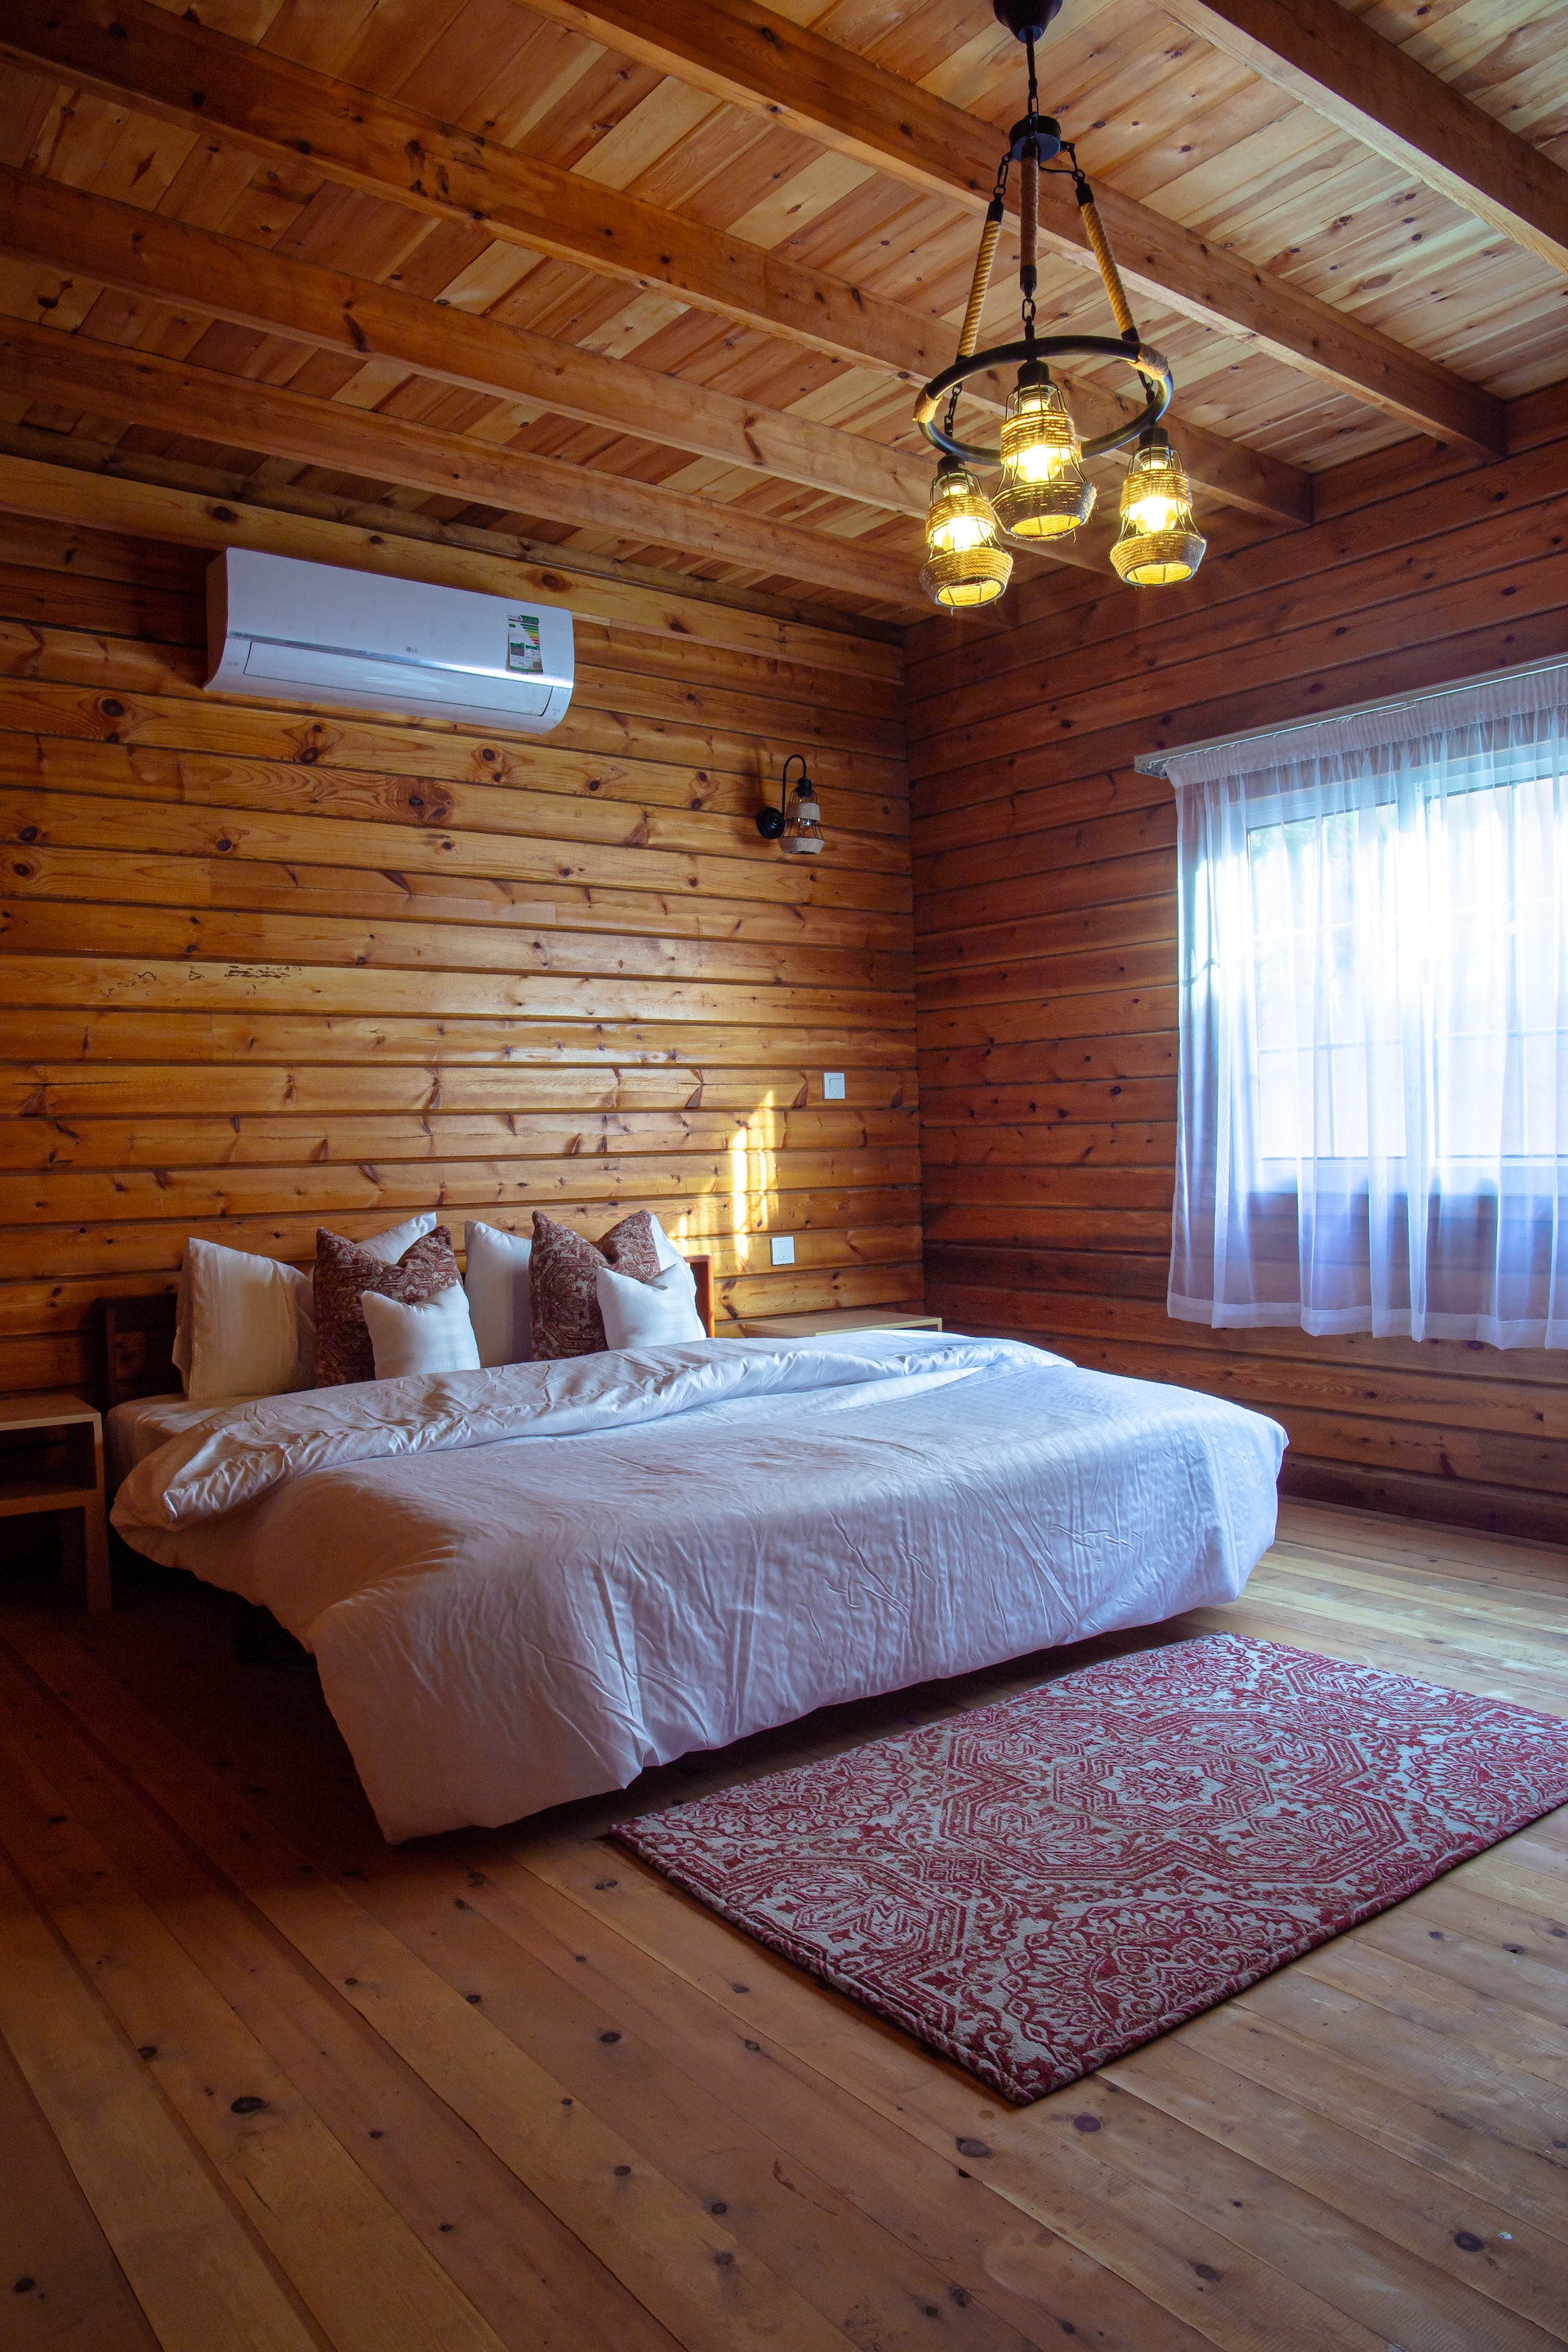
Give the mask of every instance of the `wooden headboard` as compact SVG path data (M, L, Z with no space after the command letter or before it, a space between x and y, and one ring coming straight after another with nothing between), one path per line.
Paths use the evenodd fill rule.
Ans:
M95 1398L101 1412L136 1397L177 1392L182 1383L173 1360L176 1310L176 1295L172 1291L142 1296L101 1297L94 1302L91 1326ZM689 1258L695 1282L697 1309L709 1338L714 1336L714 1304L711 1257L704 1254Z
M688 1259L695 1277L696 1305L707 1336L711 1339L714 1335L714 1303L711 1257L703 1254Z
M177 1297L173 1290L152 1295L104 1297L95 1300L91 1322L91 1357L96 1402L101 1412L137 1397L177 1392L183 1384L173 1360Z

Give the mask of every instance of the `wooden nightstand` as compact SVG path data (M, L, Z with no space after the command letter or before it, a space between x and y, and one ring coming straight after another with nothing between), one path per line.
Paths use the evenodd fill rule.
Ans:
M0 1518L53 1512L61 1515L61 1549L66 1574L84 1573L88 1609L93 1613L108 1613L112 1608L105 1512L102 1426L100 1412L75 1395L54 1393L0 1400Z
M781 1338L806 1338L859 1331L879 1332L922 1331L942 1332L942 1318L919 1313L871 1307L744 1318L741 1325L745 1335Z

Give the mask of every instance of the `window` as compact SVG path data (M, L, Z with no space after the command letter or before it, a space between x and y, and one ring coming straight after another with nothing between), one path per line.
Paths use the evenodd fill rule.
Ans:
M1170 759L1180 814L1182 948L1181 1118L1170 1312L1219 1325L1300 1322L1307 1329L1483 1339L1500 1345L1568 1343L1568 671L1558 670Z

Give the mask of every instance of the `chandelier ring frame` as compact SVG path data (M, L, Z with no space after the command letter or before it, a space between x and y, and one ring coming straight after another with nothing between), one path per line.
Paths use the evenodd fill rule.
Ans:
M972 376L997 368L1073 356L1118 359L1130 367L1146 386L1146 406L1119 429L1082 442L1083 457L1097 457L1133 441L1160 424L1174 395L1169 362L1154 347L1111 337L1060 336L1027 339L975 352L958 361L924 384L915 405L914 421L933 446L968 464L994 467L1002 463L1001 446L986 447L960 440L937 420L943 401Z

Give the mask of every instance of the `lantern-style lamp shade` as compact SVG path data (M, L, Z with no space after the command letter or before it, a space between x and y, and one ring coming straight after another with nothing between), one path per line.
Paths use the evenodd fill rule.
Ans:
M994 502L997 520L1008 536L1034 545L1071 534L1089 518L1097 494L1081 472L1081 440L1061 396L1043 363L1025 363L1005 409L1001 436L1003 479Z
M1207 548L1194 518L1190 485L1179 459L1164 433L1157 427L1139 444L1124 478L1120 504L1121 531L1110 551L1113 567L1126 583L1137 586L1175 584L1194 576Z
M921 573L921 584L936 604L951 609L972 609L990 604L1004 593L1011 575L1014 559L999 545L996 518L991 504L961 460L945 457L938 467L930 501L926 527L928 560Z
M794 790L780 843L781 852L792 856L813 856L820 853L824 846L820 808L813 782L805 772L803 763L803 772Z
M755 814L756 829L764 840L777 843L785 856L815 856L825 846L819 802L803 754L794 753L786 759L782 778L779 805L766 804ZM797 765L802 772L791 794L789 791L790 769Z

